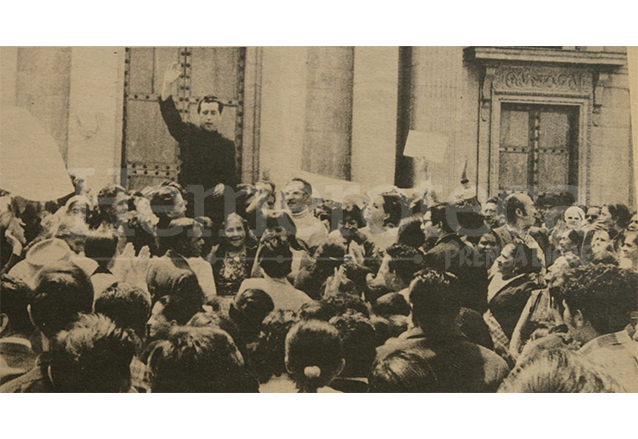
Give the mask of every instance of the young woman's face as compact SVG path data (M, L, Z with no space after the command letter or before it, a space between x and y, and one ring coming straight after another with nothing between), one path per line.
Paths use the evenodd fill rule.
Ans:
M636 236L630 235L625 238L621 248L621 254L623 258L628 259L634 262L638 262L638 246L635 241Z
M236 248L241 248L245 244L246 234L243 224L240 218L234 217L230 217L227 222L224 231L226 238L231 247Z
M498 256L498 246L496 238L493 234L489 233L482 235L477 245L477 250L479 254L485 258L486 268L490 268L493 263Z
M366 205L364 209L363 214L365 220L368 225L374 225L378 227L382 227L385 220L388 216L385 211L383 206L384 202L383 197L379 195L369 201Z
M594 253L599 252L608 248L611 244L611 240L609 235L607 231L602 230L595 232L595 233L592 239L592 250Z
M633 232L638 231L638 214L636 214L632 216L627 228L627 230L631 231Z
M503 249L501 253L495 262L498 271L505 278L512 275L514 272L515 266L514 251L515 247L512 245L506 245Z
M601 209L598 219L598 223L609 225L613 225L613 220L610 212L607 206L603 206Z
M578 250L577 247L569 237L569 231L565 231L559 236L558 245L558 249L563 255L571 251Z

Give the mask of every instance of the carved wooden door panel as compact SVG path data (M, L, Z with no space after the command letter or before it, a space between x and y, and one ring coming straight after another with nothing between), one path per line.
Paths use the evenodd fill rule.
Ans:
M578 108L567 106L553 106L531 105L503 104L501 111L499 155L499 190L534 188L538 193L553 188L578 185Z
M183 119L198 124L197 105L200 99L207 95L217 96L224 104L220 133L235 142L237 169L241 169L243 98L245 59L245 48L179 48L175 47L161 48L134 47L126 49L123 152L123 161L126 165L121 179L130 189L136 190L167 180L176 181L180 169L178 144L168 132L161 115L158 103L165 71L172 62L179 62L183 71L183 77L178 80L177 91L173 97Z

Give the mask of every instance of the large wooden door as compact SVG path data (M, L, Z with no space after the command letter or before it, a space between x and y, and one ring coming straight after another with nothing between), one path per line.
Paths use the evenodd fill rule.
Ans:
M220 133L235 142L237 170L241 169L242 148L244 75L245 63L245 48L212 48L208 47L182 48L173 47L159 48L134 47L126 50L124 127L123 144L123 163L127 163L123 171L122 180L130 189L137 190L149 185L157 184L164 180L176 180L180 169L178 144L170 135L160 114L158 100L161 90L164 72L171 63L178 61L183 71L183 77L178 81L177 92L173 97L183 119L194 123L198 123L197 106L200 99L207 95L217 96L224 104Z
M499 157L499 190L533 188L539 192L558 187L574 186L578 185L578 108L567 106L554 106L503 104L501 110Z

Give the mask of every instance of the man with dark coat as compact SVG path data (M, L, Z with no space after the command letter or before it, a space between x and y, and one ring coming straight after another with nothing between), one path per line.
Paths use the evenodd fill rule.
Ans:
M220 184L233 188L238 184L236 171L234 142L222 136L218 131L223 111L223 104L215 96L205 96L198 104L199 125L183 121L172 97L174 85L181 75L181 71L178 63L174 63L165 73L162 91L159 101L162 116L172 137L179 142L180 152L181 168L178 179L180 184L189 191L190 198L189 209L194 209L193 202L197 203L198 197L189 190L188 185L200 186L204 192L212 192L205 197L204 214L210 217L213 211L218 208L213 201L217 195L221 195L222 189L215 189L215 195L211 190Z
M478 264L473 249L456 233L452 223L456 217L457 207L452 204L439 204L432 207L424 216L422 228L427 239L432 240L436 239L435 245L424 255L423 267L434 268L454 274L459 279L459 293L461 297L461 306L473 309L480 313L485 311L486 307L487 275L485 268L482 264Z

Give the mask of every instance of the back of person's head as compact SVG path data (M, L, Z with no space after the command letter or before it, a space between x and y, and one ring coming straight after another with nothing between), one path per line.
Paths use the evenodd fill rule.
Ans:
M274 310L274 304L272 298L265 291L258 289L247 289L237 294L231 303L228 312L229 317L237 324L243 332L247 331L251 333L258 331L265 317Z
M194 306L199 305L200 309L204 302L204 295L198 281L197 277L192 271L184 269L180 269L171 272L170 276L163 277L157 283L152 285L151 289L149 284L149 290L151 290L153 303L163 296L175 296L175 297L193 304Z
M562 300L567 304L572 315L578 310L600 335L618 332L624 329L630 322L631 313L638 310L638 296L635 289L638 284L638 273L611 265L585 265L574 269L565 274L564 281L558 293L558 300Z
M369 319L370 315L370 311L365 302L358 296L351 294L339 294L337 295L329 296L321 299L335 310L335 315L357 312L362 314Z
M425 236L422 227L422 219L417 215L412 215L401 220L398 226L398 238L397 243L403 245L409 246L419 249L425 242Z
M338 313L334 306L324 300L314 300L303 304L302 304L299 310L299 318L302 320L317 320L328 321Z
M345 366L340 375L346 377L367 377L369 373L376 356L376 336L374 327L368 318L359 313L354 314L349 314L333 317L329 322L340 332L345 362Z
M410 306L403 295L399 293L388 293L378 298L373 305L373 312L378 316L386 318L393 315L399 315L408 316L411 310Z
M256 344L252 346L250 355L252 364L259 378L260 382L267 382L272 376L279 377L286 371L285 364L285 339L289 329L299 320L298 315L294 311L277 309L272 312L263 320L261 333Z
M228 333L242 355L245 361L247 361L247 354L245 338L240 328L234 321L224 314L218 311L203 311L196 314L187 322L186 326L201 327L216 327Z
M284 278L291 272L292 262L292 253L288 242L277 237L273 237L263 240L258 259L260 266L266 275L272 278Z
M36 278L34 290L29 300L30 311L32 320L45 336L50 338L76 320L79 313L92 313L93 301L93 286L90 279L86 273L76 265L68 262L60 262L45 266L41 269Z
M326 386L342 371L345 363L339 330L329 323L317 320L297 322L291 329L286 337L285 352L285 362L288 373L295 383L300 391L312 393L321 387Z
M118 240L115 234L104 231L96 231L89 233L84 244L84 250L85 256L96 261L101 267L107 267L114 257L117 250Z
M321 242L317 248L314 255L316 269L325 275L331 275L334 273L334 269L340 267L344 262L344 257L346 252L346 248L341 239L337 238L327 238Z
M216 327L207 326L203 327L184 326L176 328L172 331L168 339L157 344L149 356L148 365L151 372L151 391L158 393L193 393L197 392L210 393L252 392L257 390L257 386L248 376L245 370L244 361L240 352L228 333Z
M15 333L28 336L33 332L34 328L29 316L28 311L29 297L31 293L30 287L24 282L18 278L2 274L0 281L0 312L4 317L0 321L1 337Z
M390 256L389 267L389 271L392 273L396 273L396 275L405 285L409 285L417 272L423 268L423 256L421 252L414 247L396 243L387 248L386 253Z
M438 378L432 366L434 353L428 350L416 348L408 348L393 351L378 359L373 365L369 380L369 393L428 393L439 392Z
M584 357L575 352L565 349L552 349L543 351L538 355L531 358L512 371L498 389L498 393L609 393L622 392L622 388L611 378L605 375L603 371L599 370Z
M458 290L458 281L456 277L449 273L438 270L428 268L418 273L416 277L410 285L410 301L412 305L413 324L422 328L428 328L435 329L445 327L452 325L460 309Z
M101 293L97 298L94 305L95 313L100 313L110 318L120 327L132 329L138 337L143 338L145 333L146 324L150 315L151 307L151 295L146 291L133 285L121 282L116 282Z
M66 330L60 332L52 345L52 357L50 371L50 376L56 391L63 392L128 392L130 385L130 364L136 351L136 338L130 329L120 327L106 316L90 314L84 314Z

